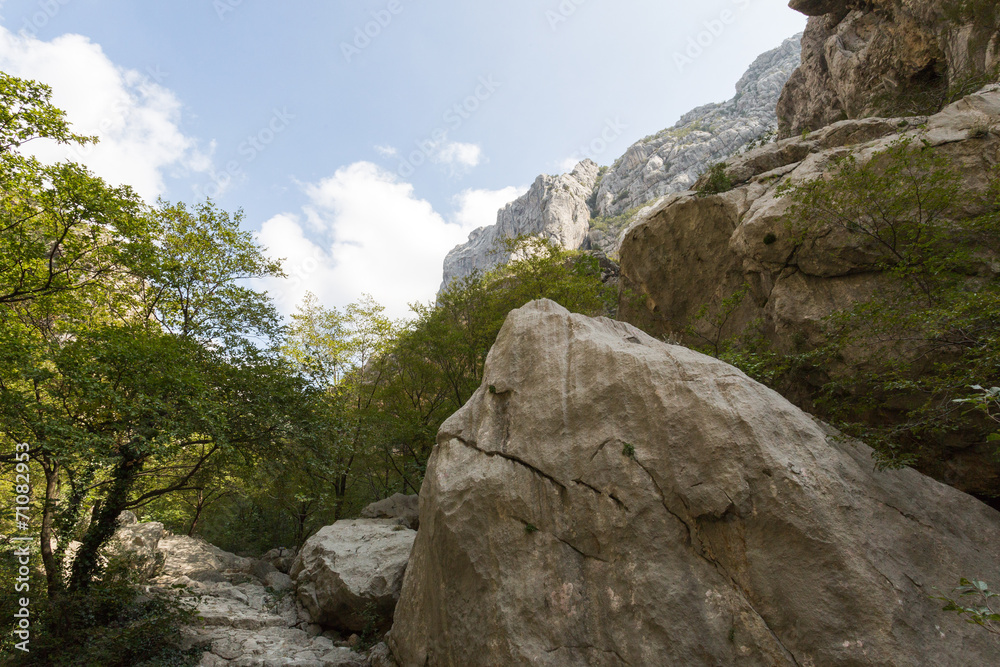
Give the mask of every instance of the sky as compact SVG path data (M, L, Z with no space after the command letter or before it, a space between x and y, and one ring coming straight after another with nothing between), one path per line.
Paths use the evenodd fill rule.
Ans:
M260 282L284 314L291 314L308 290L328 307L341 307L369 293L394 317L406 317L410 303L432 301L440 283L444 256L474 229L495 222L497 210L527 190L539 173L560 174L585 157L609 165L634 142L671 125L690 108L731 98L737 81L753 59L804 28L805 18L778 0L505 0L501 3L464 0L182 0L143 2L119 0L0 0L0 70L46 83L78 133L99 135L101 143L84 149L38 146L41 158L78 160L112 183L132 185L144 199L197 202L210 197L226 210L243 209L245 227L256 234L271 256L283 259L287 278Z

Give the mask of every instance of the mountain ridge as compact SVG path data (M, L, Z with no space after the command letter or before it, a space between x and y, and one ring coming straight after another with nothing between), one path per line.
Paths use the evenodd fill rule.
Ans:
M453 280L465 278L476 271L485 271L508 260L510 256L497 248L499 241L526 234L541 236L566 249L596 249L612 255L617 252L620 236L638 209L662 196L688 190L711 164L726 159L751 142L777 129L776 105L784 85L801 61L801 34L787 39L778 47L758 56L736 83L736 96L724 102L700 105L684 114L673 126L635 142L611 167L599 168L592 160L584 159L569 174L539 176L528 192L499 211L496 224L472 231L467 242L451 250L444 260L442 290Z

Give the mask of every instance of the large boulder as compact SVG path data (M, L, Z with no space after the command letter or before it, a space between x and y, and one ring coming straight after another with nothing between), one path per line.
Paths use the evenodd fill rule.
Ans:
M261 560L271 564L277 571L287 574L290 570L295 558L297 554L297 549L281 547L270 550L261 556Z
M166 533L163 523L155 522L138 523L134 515L119 521L119 525L108 547L114 552L120 554L132 554L141 576L150 577L156 574L163 565L164 555L158 546Z
M362 510L361 517L372 519L395 519L400 523L414 530L419 528L419 500L417 495L406 495L399 492L390 497L370 504Z
M297 556L290 573L296 584L297 599L308 613L313 623L338 629L358 632L387 627L391 621L416 533L394 520L359 519L339 521L322 529L305 543Z
M993 0L952 1L921 0L792 0L791 7L811 17L802 41L802 63L789 80L776 107L781 136L793 136L843 119L935 113L951 100L997 79L1000 74L1000 10Z
M1000 581L995 545L1000 544L1000 514L975 499L910 470L875 473L867 446L846 440L731 366L681 347L665 344L624 323L573 315L551 301L538 301L510 314L487 360L482 388L441 428L420 495L421 523L388 642L403 667L430 665L885 665L990 664L996 661L996 643L988 633L944 612L931 595L951 589L962 575Z
M201 538L177 535L169 535L160 540L159 549L165 553L164 574L173 577L185 577L196 579L203 575L212 576L219 580L223 573L240 573L250 575L256 560L238 556L214 546Z

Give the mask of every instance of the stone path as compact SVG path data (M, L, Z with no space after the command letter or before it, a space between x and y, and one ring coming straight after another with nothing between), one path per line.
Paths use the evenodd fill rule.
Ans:
M182 600L194 606L201 618L200 625L183 629L187 646L203 645L207 648L198 667L360 667L372 664L367 657L337 643L343 643L334 632L321 633L321 628L305 621L297 609L289 578L264 562L236 556L197 539L181 536L168 536L160 540L159 547L166 555L163 573L151 581L156 588L182 590ZM265 579L285 589L279 591L264 585Z

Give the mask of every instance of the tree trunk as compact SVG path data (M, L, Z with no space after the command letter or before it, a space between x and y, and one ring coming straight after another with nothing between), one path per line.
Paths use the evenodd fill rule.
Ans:
M59 593L62 587L62 573L52 548L54 516L60 493L59 480L59 467L58 462L49 462L43 457L42 465L46 481L45 496L43 508L40 535L40 550L46 577L48 595L51 597Z
M199 520L201 514L205 506L205 502L203 490L199 489L198 491L197 502L195 506L195 513L191 524L187 534L190 538L192 536Z
M100 550L112 537L116 529L118 516L126 509L130 492L142 468L145 459L139 452L135 444L131 443L121 449L122 458L115 468L111 487L93 521L84 536L74 559L69 588L71 592L86 590L90 585L95 575L100 571L99 554Z

